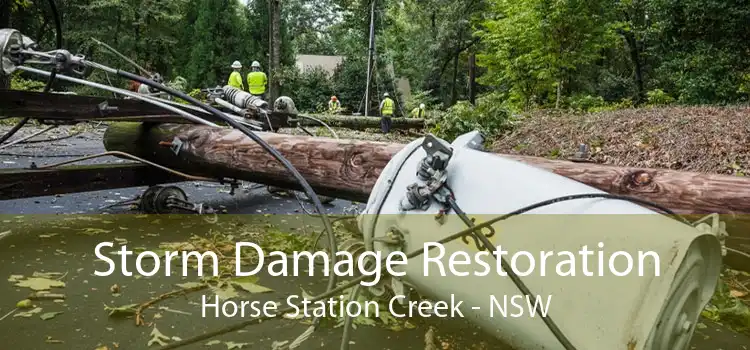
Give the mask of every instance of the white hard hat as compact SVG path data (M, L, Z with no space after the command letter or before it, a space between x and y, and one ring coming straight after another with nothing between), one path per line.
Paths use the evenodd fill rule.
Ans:
M423 102L422 105L421 103L419 107L422 109L426 108L425 107L425 105Z
M238 61L234 61L231 66L231 68L239 69L243 67L242 66L240 62Z
M383 96L386 97L390 96L389 95L386 91Z
M257 61L253 61L251 65L251 67L260 67L260 63Z

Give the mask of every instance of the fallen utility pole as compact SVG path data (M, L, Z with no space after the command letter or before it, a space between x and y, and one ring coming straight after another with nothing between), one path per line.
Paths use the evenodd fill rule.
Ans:
M346 128L355 130L376 129L380 128L381 119L378 117L354 116L328 115L311 115L332 127ZM392 124L391 129L407 130L408 129L422 129L430 125L429 121L421 118L392 118ZM311 120L302 119L298 122L304 126L320 126L319 124Z
M184 172L202 176L231 178L299 190L298 185L285 169L254 142L237 130L213 128L205 126L173 124L112 123L103 137L107 151L123 151ZM610 193L633 196L659 204L681 214L704 214L718 213L743 225L748 221L739 214L750 214L750 178L659 169L626 168L586 163L579 163L524 156L500 155L550 171ZM366 203L370 192L382 171L393 155L403 148L404 144L294 136L271 133L260 133L263 139L283 154L300 172L319 194ZM739 239L749 239L748 230L730 230L735 224L729 224L730 234ZM176 155L168 145L178 138L182 143ZM736 243L734 248L746 251L750 248Z
M111 123L103 138L107 151L122 151L196 175L235 178L248 181L271 182L275 185L294 186L294 179L255 143L237 130L180 124ZM542 168L610 193L635 196L662 205L682 214L750 214L750 178L659 169L624 168L590 163L580 163L516 155L500 155ZM403 148L403 144L353 140L341 140L266 133L261 133L263 139L276 148L297 167L313 187L325 194L356 201L366 201L379 175L393 155ZM167 145L176 138L184 142L177 155Z

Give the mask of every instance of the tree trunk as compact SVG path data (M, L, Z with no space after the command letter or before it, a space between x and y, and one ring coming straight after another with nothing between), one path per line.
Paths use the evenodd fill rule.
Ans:
M638 106L644 101L645 97L643 77L643 69L642 58L640 52L641 48L641 44L632 31L618 30L626 42L628 51L633 65L633 76L636 87L636 94L634 100L635 105ZM623 16L627 22L631 22L631 26L635 26L635 23L631 21L631 17L627 12L623 12Z
M280 0L269 0L270 10L269 17L271 28L270 60L269 69L270 72L268 86L269 84L269 101L275 101L279 96L280 85L276 75L280 68L281 36L281 26L280 28L281 15Z
M346 128L356 130L376 129L380 127L381 118L377 117L351 116L325 115L314 115L314 117L321 120L332 127ZM422 129L430 125L426 120L417 118L392 118L392 122L391 129L397 129L401 130L412 129ZM299 124L303 126L321 126L320 123L307 119L299 119Z
M454 58L454 63L452 80L451 89L451 94L449 107L454 105L456 103L457 99L457 89L456 89L458 74L458 63L460 54L461 53L457 52Z
M468 67L469 71L468 84L468 98L471 104L475 104L476 96L476 56L474 50L472 50L469 55Z
M633 70L636 88L635 104L640 105L644 100L645 96L643 83L642 68L639 44L631 31L625 34L626 43L628 43L630 56L634 66Z
M10 28L10 2L13 0L0 0L0 28ZM5 75L0 74L0 89L10 89L10 77Z

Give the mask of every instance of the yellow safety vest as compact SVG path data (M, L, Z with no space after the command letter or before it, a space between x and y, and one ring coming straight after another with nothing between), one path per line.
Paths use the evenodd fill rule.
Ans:
M230 75L227 85L231 86L238 89L243 90L241 74L237 71L233 71Z
M340 103L337 99L337 101L329 101L329 110L334 111L334 110L338 110L340 107Z
M247 76L247 81L250 93L254 95L259 95L265 93L266 89L267 77L265 73L259 71L250 72Z
M386 116L384 115L389 115L389 116L393 114L393 108L394 102L390 98L386 98L383 102L383 104L381 110L381 115Z
M418 118L423 118L425 114L425 110L417 107L418 108L414 108L411 113L411 117Z

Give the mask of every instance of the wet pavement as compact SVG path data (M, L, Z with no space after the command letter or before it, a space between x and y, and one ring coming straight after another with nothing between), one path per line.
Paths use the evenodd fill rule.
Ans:
M208 236L214 225L197 218L186 219L178 226L165 225L158 221L132 215L90 215L103 213L120 214L133 213L127 208L103 208L143 193L143 187L4 201L0 201L0 285L0 336L7 342L12 340L14 349L96 349L104 345L111 349L147 349L149 340L154 327L167 337L184 339L237 322L239 318L202 317L199 304L202 296L212 294L199 291L159 302L144 312L145 325L136 327L133 317L119 318L109 316L105 306L111 307L141 303L178 288L177 284L195 281L197 277L158 276L137 278L114 274L108 277L96 277L93 271L105 269L94 255L94 248L99 242L109 241L149 250L158 249L159 243L182 241L193 235ZM425 333L430 325L435 326L439 349L504 349L501 345L462 320L414 319L415 328L396 331L376 326L359 326L353 333L351 349L425 349ZM205 202L230 214L285 214L289 221L304 220L305 225L316 220L304 215L297 199L269 194L264 188L238 189L234 196L229 195L229 187L209 183L186 182L178 184L192 201ZM38 165L54 163L104 151L100 139L103 128L49 144L27 144L0 149L0 168L27 167L33 162ZM271 349L273 341L293 340L309 326L298 320L281 319L267 322L216 338L217 343L204 340L185 349ZM14 275L31 276L35 273L56 272L65 286L51 291L64 295L64 299L32 301L40 311L27 317L16 316L30 309L15 310L16 303L34 291L5 280ZM273 293L245 295L246 299L283 301L289 294L300 294L302 289L311 294L324 291L326 280L307 277L294 278L261 276L258 283L273 290ZM716 350L750 349L750 339L704 321L693 340L691 349ZM338 349L342 330L327 325L316 333L299 349ZM337 200L326 208L331 213L341 213L363 205ZM123 163L119 159L108 157L81 163ZM268 215L243 215L251 220L266 220ZM40 316L57 312L62 312L44 321ZM0 133L8 127L0 126Z

